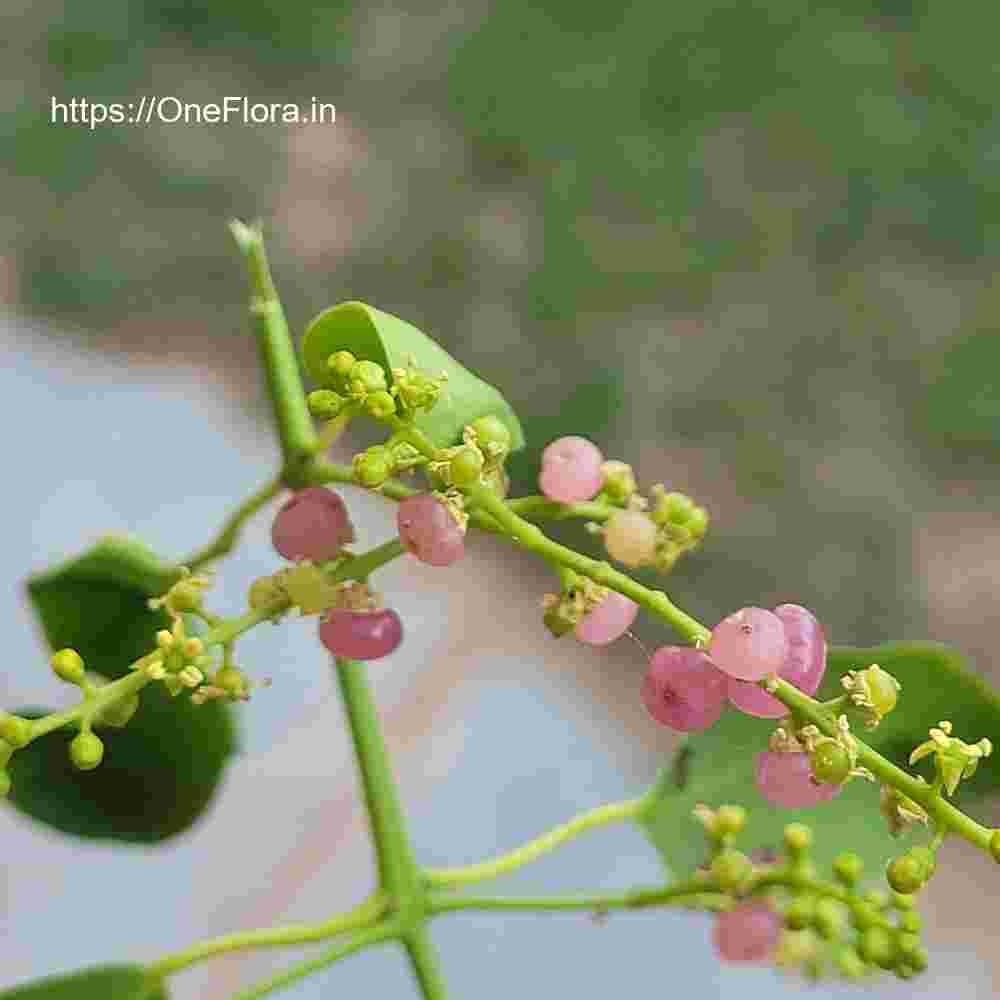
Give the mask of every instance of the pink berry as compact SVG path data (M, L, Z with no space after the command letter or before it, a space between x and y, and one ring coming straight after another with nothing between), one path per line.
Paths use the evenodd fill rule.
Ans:
M408 551L421 561L433 566L447 566L459 559L464 553L464 530L441 500L431 494L419 494L401 500L397 510L397 523L400 540Z
M779 941L782 925L780 917L767 903L761 900L750 899L740 903L735 908L717 914L713 930L713 942L720 959L729 962L758 962L768 960L773 954Z
M603 601L599 604L576 625L575 632L576 637L586 643L597 646L608 644L619 638L630 628L638 613L638 604L616 591L610 591Z
M818 784L813 779L809 753L800 751L786 752L765 751L757 754L755 762L755 782L759 791L771 804L788 808L808 808L830 800L838 794L842 786L834 784Z
M361 611L333 608L320 623L319 633L321 642L333 655L358 660L372 660L379 659L391 653L399 646L402 639L402 623L397 613L389 608L370 611Z
M665 646L656 651L651 659L642 689L642 698L647 711L656 722L682 732L690 732L705 729L719 719L725 700L725 679L705 653L694 648Z
M278 511L272 524L272 542L277 552L285 559L323 561L337 558L343 545L354 541L354 532L345 504L338 494L323 487L309 487L295 493Z
M571 503L589 500L599 492L603 484L603 475L601 468L604 460L601 452L594 444L582 437L569 436L557 439L548 445L542 453L539 480L540 489L549 499L563 503Z
M777 675L810 696L815 694L822 680L826 663L826 643L822 627L810 611L798 605L786 604L774 608L774 614L784 623L787 646L785 660ZM786 706L755 683L728 678L727 691L730 702L745 713L762 718L779 718L789 713Z
M777 673L784 663L787 649L784 624L774 613L755 607L747 607L725 618L713 630L709 646L709 654L718 668L731 677L751 681L759 680L770 673Z

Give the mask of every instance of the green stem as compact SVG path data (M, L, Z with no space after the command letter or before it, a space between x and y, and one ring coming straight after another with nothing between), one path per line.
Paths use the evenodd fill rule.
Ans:
M282 489L281 478L275 478L262 486L242 503L226 520L221 530L213 541L181 561L181 564L194 571L206 564L228 554L234 547L245 522L275 497Z
M383 895L377 893L350 911L314 925L295 925L238 932L204 941L150 963L146 968L151 974L162 977L173 974L203 960L234 951L264 947L286 946L319 941L353 930L363 929L373 925L385 912L388 906Z
M422 894L395 782L382 736L378 715L367 681L365 665L345 658L336 657L336 673L351 732L377 859L381 886L397 909L406 913L407 923L415 904L419 905Z
M425 924L422 920L419 925L414 928L403 938L410 964L422 996L427 1000L445 1000L447 992L437 955Z
M229 224L233 235L246 260L252 293L250 310L255 326L261 360L266 376L273 411L278 427L283 459L282 479L286 485L294 488L303 484L302 469L317 447L317 436L304 392L295 350L288 328L283 308L276 292L267 260L261 228L234 221Z
M892 786L922 806L939 827L953 832L980 848L989 852L992 832L959 810L944 798L930 785L909 774L855 737L858 751L858 763L868 769L885 784ZM835 717L818 703L781 678L768 682L767 690L805 720L815 725L828 736L836 737L838 733Z
M336 663L338 681L348 719L363 788L380 876L380 886L387 896L398 920L412 970L425 1000L445 1000L445 988L433 947L426 931L427 906L423 883L413 855L397 790L376 709L367 681L364 665L338 656Z
M361 555L352 558L331 575L331 582L339 582L346 579L351 579L363 582L370 574L383 565L402 555L406 550L398 538L394 538L376 547Z
M143 671L136 671L120 678L100 688L89 698L84 699L68 709L31 721L31 741L60 728L78 721L89 726L98 713L110 705L135 694L152 681Z
M562 896L493 897L435 894L430 897L430 911L435 914L464 910L544 911L587 910L601 912L619 909L632 910L693 901L700 903L710 900L728 901L729 897L702 879L691 879L666 887L633 890L623 893Z
M424 877L430 886L456 886L474 883L498 877L532 862L583 832L608 824L634 818L639 815L648 800L644 797L600 806L587 811L552 829L516 849L490 860L462 867L425 870Z
M315 958L298 963L266 980L234 995L230 1000L256 1000L285 987L361 950L400 936L399 927L392 923L382 923L360 931L349 940L336 944Z
M545 497L532 495L518 498L507 501L508 508L515 513L529 520L556 520L583 519L598 522L605 522L619 508L611 505L599 502L583 502L571 504L563 504L550 500Z

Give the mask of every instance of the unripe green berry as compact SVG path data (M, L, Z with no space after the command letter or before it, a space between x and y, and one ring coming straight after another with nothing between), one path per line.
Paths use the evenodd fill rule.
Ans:
M384 420L396 413L395 401L388 391L378 390L369 394L365 400L365 409L375 419Z
M219 671L213 679L213 685L225 691L233 697L242 697L246 692L248 687L246 677L239 669L232 667L226 667Z
M910 965L918 972L925 971L928 965L929 957L927 950L923 945L918 945L908 952L906 957Z
M393 470L390 452L383 446L374 446L354 456L353 470L360 484L366 487L374 489L382 485L391 474Z
M355 362L351 368L348 377L351 387L366 394L386 390L388 385L384 369L376 363L368 360L361 360Z
M740 805L721 805L715 813L715 832L718 837L733 836L738 834L744 829L747 819L747 811Z
M810 926L813 920L815 900L809 896L799 896L791 901L784 913L784 922L786 927L792 930L802 930Z
M328 357L327 366L331 373L342 378L348 377L356 361L355 357L352 353L345 350L341 350Z
M915 904L913 895L909 894L901 894L895 891L892 896L892 904L898 911L907 911L912 910Z
M934 854L928 847L922 846L915 846L910 848L909 854L923 869L925 883L936 871L936 863Z
M308 394L307 401L310 412L319 419L332 419L338 415L347 401L344 397L338 393L328 389L317 389Z
M69 683L78 684L84 679L85 673L84 662L79 653L70 647L54 653L50 661L53 670L59 678Z
M856 980L863 978L867 970L866 964L854 948L848 946L838 950L836 957L836 963L841 974L847 979Z
M923 923L922 916L916 910L911 910L901 914L899 921L899 926L901 930L911 933L918 933L922 929Z
M6 798L10 793L12 786L12 782L9 773L5 770L0 770L0 798Z
M873 888L864 893L863 899L870 904L880 910L884 910L889 904L889 899L886 893L881 890Z
M1000 863L1000 829L993 831L990 841L990 851L994 860Z
M694 540L699 541L706 535L710 519L707 510L701 507L695 507L688 520L685 526Z
M902 932L897 935L897 947L899 954L907 958L921 947L921 941L917 934L909 932Z
M279 605L287 601L287 595L273 576L259 578L252 583L248 592L248 603L250 608L254 610L262 610Z
M484 463L482 454L478 449L470 447L464 447L452 457L449 468L451 480L456 486L467 486L478 482L482 473Z
M829 737L823 737L816 741L810 759L813 774L818 782L839 785L847 779L851 769L850 753L836 740Z
M677 524L683 524L687 522L695 510L695 505L691 498L679 492L672 492L664 495L662 506L662 516L667 520Z
M833 870L837 879L846 885L852 886L859 880L863 871L863 861L860 856L852 852L846 852L839 855L834 859Z
M843 905L831 898L822 898L817 901L814 908L813 924L818 934L825 940L834 940L842 935L846 926L846 914Z
M878 924L880 917L878 910L869 903L862 900L854 905L851 909L850 914L851 923L859 930L864 930Z
M810 828L800 823L793 823L787 825L784 829L784 841L787 848L792 852L797 853L801 853L807 850L811 846L813 837Z
M895 952L891 935L884 927L873 926L866 929L861 937L859 949L861 954L868 962L887 969L892 967L895 957Z
M602 491L613 501L619 503L625 502L636 493L637 485L632 467L621 461L611 460L603 463L601 467L603 478Z
M73 764L78 770L87 771L92 770L99 766L103 758L104 752L104 745L100 738L91 732L82 732L72 740L69 747L70 757Z
M137 693L103 708L97 721L116 728L124 727L135 714L139 706L139 697Z
M510 451L512 440L510 431L500 418L492 414L475 419L470 426L475 434L475 441L487 456L494 457L501 459Z
M910 894L918 892L923 886L925 882L925 866L916 858L909 854L905 854L893 859L886 867L886 878L890 886L899 893Z
M202 598L201 588L190 583L182 581L171 588L167 601L168 608L178 613L191 612L201 607Z
M744 885L751 874L753 869L753 864L745 854L734 850L724 850L713 859L711 866L711 872L723 891L735 891Z
M32 729L30 720L11 715L0 718L0 738L14 748L19 748L28 744L31 739Z

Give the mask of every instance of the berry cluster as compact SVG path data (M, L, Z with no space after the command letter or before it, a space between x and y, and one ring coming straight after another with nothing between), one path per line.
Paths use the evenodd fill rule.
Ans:
M583 437L569 436L552 441L543 451L538 482L542 493L551 500L564 504L572 504L595 500L602 501L613 508L601 532L608 556L632 569L651 564L662 572L668 572L682 554L697 547L705 536L708 524L707 512L681 493L667 492L663 484L655 484L650 491L652 503L639 493L631 467L619 461L606 461L598 448Z
M857 888L864 867L860 857L847 851L833 861L831 880L819 878L809 855L813 837L810 829L799 822L787 825L784 831L783 853L775 853L764 862L755 862L734 847L734 841L745 825L747 815L739 806L723 806L714 811L699 805L694 812L703 825L709 842L709 862L697 872L703 890L725 893L712 930L713 945L721 960L734 963L767 962L800 970L813 980L831 970L846 979L863 979L885 969L907 979L926 968L927 954L918 935L922 925L910 895L895 886L891 896L877 890L860 893Z

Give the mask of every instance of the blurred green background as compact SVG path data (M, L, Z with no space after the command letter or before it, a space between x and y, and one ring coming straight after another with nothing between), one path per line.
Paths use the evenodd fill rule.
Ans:
M587 433L610 455L632 461L645 485L660 479L706 503L715 519L705 550L676 568L673 590L709 622L740 605L793 599L817 608L836 641L928 636L958 643L987 671L1000 562L996 490L1000 473L1000 357L994 281L1000 238L1000 66L995 53L1000 7L970 0L599 4L577 0L459 4L194 2L9 0L2 16L4 93L0 289L16 311L51 318L95 350L197 358L247 400L246 413L263 420L244 319L244 279L223 222L230 214L267 220L277 276L295 329L332 301L360 297L420 325L503 390L524 418L533 449L515 464L520 488L528 488L538 449L559 432ZM203 102L241 94L260 101L334 101L338 123L305 127L228 125L54 126L48 120L49 99L131 100L145 93Z

